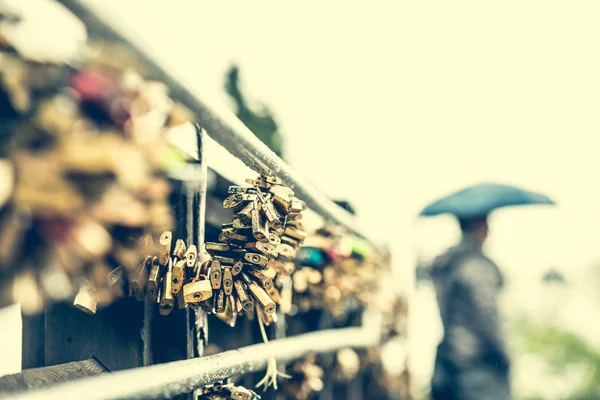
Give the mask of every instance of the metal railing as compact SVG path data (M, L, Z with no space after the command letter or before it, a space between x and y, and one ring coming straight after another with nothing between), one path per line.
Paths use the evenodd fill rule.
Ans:
M168 398L184 393L189 393L195 388L238 374L245 374L266 369L268 358L274 356L278 362L290 361L306 355L333 352L345 347L363 348L377 345L380 339L379 322L379 314L368 312L361 328L345 328L319 331L249 346L209 356L143 367L84 378L74 381L14 394L6 399L17 400L57 400L81 398L92 400L133 399L151 399Z

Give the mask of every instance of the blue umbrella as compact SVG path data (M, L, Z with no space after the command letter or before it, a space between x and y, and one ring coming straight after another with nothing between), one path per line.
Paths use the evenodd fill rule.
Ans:
M460 219L467 219L485 216L495 209L510 206L544 204L551 205L555 205L554 201L544 195L509 185L490 183L482 183L477 185L466 188L447 196L427 206L420 214L422 216L433 216L443 214L451 214Z

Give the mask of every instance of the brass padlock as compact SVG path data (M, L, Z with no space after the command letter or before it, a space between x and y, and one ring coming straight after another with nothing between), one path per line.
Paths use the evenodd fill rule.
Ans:
M283 180L275 176L261 174L259 179L269 184L274 185L281 185L283 184Z
M226 295L231 295L233 290L233 278L230 266L227 266L223 267L223 289Z
M171 289L173 294L176 295L181 291L183 284L185 280L185 273L186 261L187 260L183 259L178 261L173 268L172 277L172 285Z
M236 276L242 271L243 267L243 262L241 261L237 261L232 267L232 275L234 276Z
M273 283L272 279L268 277L260 271L257 270L253 268L247 268L247 273L257 279L261 284L265 290L267 290L273 287Z
M188 248L185 254L186 263L187 267L191 268L195 266L196 265L197 255L197 250L196 246L192 244Z
M265 269L269 261L270 260L266 257L262 255L255 253L245 253L244 256L244 260L254 265L258 268Z
M239 300L241 304L243 309L247 311L248 309L253 307L253 304L243 284L240 280L236 280L234 283L238 299Z
M181 239L177 239L173 253L173 256L177 258L177 262L178 261L185 258L186 248L185 242Z
M281 243L281 238L277 235L273 233L269 233L269 243L275 247Z
M264 221L258 209L254 208L251 212L252 233L255 239L259 241L268 241L268 226L266 221Z
M233 241L236 242L247 242L250 240L248 236L245 236L235 232L236 231L223 231L219 234L218 238L220 242L229 243Z
M159 264L158 257L153 257L152 261L152 265L149 273L147 287L147 294L148 298L151 302L155 302L157 300L158 296L160 281L160 275L161 265Z
M258 242L249 242L244 244L243 249L257 251L267 256L274 258L276 258L278 255L276 248L272 245L268 243Z
M240 211L236 213L237 218L233 220L234 227L236 227L236 219L242 224L245 226L252 226L252 214L254 209L255 211L256 207L256 202L251 202L244 206Z
M233 219L232 223L234 228L237 229L241 230L248 229L252 228L251 215L250 213L249 215L249 219L247 220L243 220L238 217Z
M263 289L257 283L253 281L244 273L241 274L243 281L247 285L248 289L259 304L264 310L266 314L271 314L275 312L276 306L274 302Z
M222 264L232 265L235 263L235 259L231 257L217 256L213 256L213 260L218 261Z
M230 250L228 245L226 243L208 242L204 245L206 250L209 254L214 254L217 252L227 252Z
M225 307L225 294L223 290L223 289L216 291L214 295L214 312L217 313L221 313L224 311Z
M214 260L211 262L210 273L210 279L212 287L212 289L216 290L221 288L222 280L222 269L221 265L219 261Z
M172 281L173 269L172 260L169 258L168 263L167 271L163 280L163 284L161 292L161 296L159 304L160 305L159 310L160 315L168 315L172 311L174 304L174 300L172 290Z
M159 260L161 265L165 266L168 264L170 257L170 251L172 239L172 232L168 231L164 231L161 235L159 241L161 248L159 255Z
M184 299L186 303L198 303L208 299L212 296L213 292L211 283L205 275L199 275L199 280L194 280L188 283L183 286L183 293Z
M273 185L269 183L265 182L261 180L249 179L245 179L245 182L259 188L270 189Z

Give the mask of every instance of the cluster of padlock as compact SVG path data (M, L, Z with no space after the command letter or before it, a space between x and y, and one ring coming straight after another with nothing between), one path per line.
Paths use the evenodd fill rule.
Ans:
M249 178L250 187L230 187L231 195L224 200L224 207L233 209L235 213L232 223L223 225L219 238L220 242L207 242L205 246L208 260L201 260L195 245L187 246L181 238L173 242L172 232L166 231L162 233L156 245L149 234L142 240L146 257L128 274L129 278L126 290L140 302L147 297L150 301L158 303L160 315L168 315L176 304L181 308L188 307L212 313L230 325L234 325L238 315L244 313L250 319L254 319L256 312L260 312L263 322L267 325L277 320L275 310L281 296L276 284L278 275L288 275L294 270L296 253L306 235L300 220L306 205L295 197L292 190L282 185L279 178L263 176L256 180ZM115 281L117 270L109 275L111 281ZM75 305L81 307L77 300Z
M211 255L211 259L201 264L200 276L210 283L213 293L211 297L200 301L200 307L215 314L226 323L233 325L238 315L244 314L250 319L254 319L256 313L260 313L261 320L267 325L277 320L276 309L281 297L277 287L277 277L290 275L295 269L294 261L298 250L307 235L300 220L307 204L295 197L293 190L283 185L279 178L271 176L260 176L259 179L246 179L251 186L233 186L229 188L229 196L223 202L223 207L234 210L233 222L223 225L217 242L209 242L205 244L206 251Z
M317 362L317 356L311 355L299 360L293 363L287 372L290 373L290 378L283 381L283 389L286 399L297 400L306 400L318 398L318 394L324 389L324 370Z
M195 398L198 400L259 400L262 398L257 393L242 386L235 386L228 378L203 387L197 390Z
M389 258L383 252L375 250L366 241L349 233L341 227L327 224L318 230L314 235L307 238L297 260L298 265L293 277L293 303L301 313L314 309L326 309L336 317L342 317L352 310L375 307L384 312L390 308L390 299L385 290L389 288L391 265Z
M168 200L170 186L167 176L169 169L183 162L183 157L168 145L163 136L172 129L194 128L188 121L193 119L192 113L169 98L167 87L161 83L146 81L136 72L140 68L122 47L109 43L90 44L86 42L85 28L59 11L64 29L75 26L73 34L59 40L54 36L26 35L28 29L32 29L26 2L2 2L0 13L3 22L0 28L0 121L2 128L0 139L0 243L0 305L19 301L25 313L40 311L45 301L69 299L81 287L90 288L99 304L107 304L120 294L111 278L122 272L113 270L121 265L127 275L135 271L145 248L138 239L145 233L157 233L172 228L172 215ZM9 3L15 8L6 8Z

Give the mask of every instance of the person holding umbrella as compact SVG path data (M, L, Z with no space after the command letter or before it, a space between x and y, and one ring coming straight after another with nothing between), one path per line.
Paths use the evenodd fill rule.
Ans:
M438 347L431 387L432 400L469 400L473 399L500 400L510 399L510 362L503 338L497 300L497 295L503 284L503 277L495 263L483 253L482 248L488 234L488 214L500 207L533 204L556 204L543 195L512 186L488 183L484 183L458 191L431 204L421 212L420 216L431 216L450 213L457 218L462 232L461 242L436 258L429 271L435 287L438 305L444 329L444 337Z

